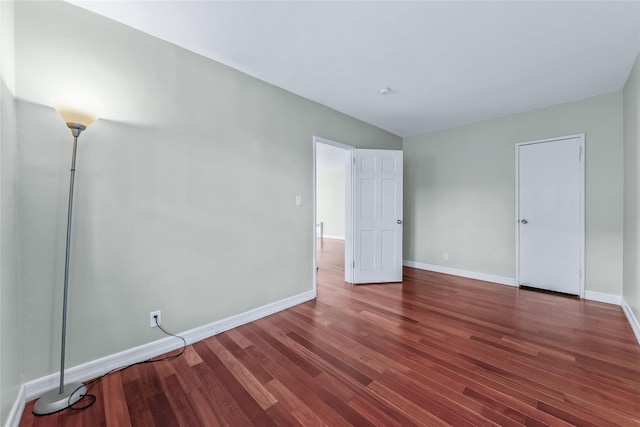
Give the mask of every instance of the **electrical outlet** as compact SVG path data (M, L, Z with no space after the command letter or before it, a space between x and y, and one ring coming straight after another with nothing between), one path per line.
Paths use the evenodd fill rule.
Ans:
M443 260L446 261L449 259L449 255L448 252L443 252Z
M156 311L150 312L150 327L155 327L162 324L161 311L160 310ZM155 318L157 315L157 323L156 325L156 320Z

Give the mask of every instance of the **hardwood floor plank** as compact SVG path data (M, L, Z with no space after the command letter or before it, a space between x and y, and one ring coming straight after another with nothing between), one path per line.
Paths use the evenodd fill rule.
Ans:
M183 356L169 361L143 365L110 374L89 390L98 397L92 406L82 411L69 411L35 418L31 413L34 402L28 402L20 425L29 427L162 426L244 427L253 425L296 426L517 426L640 426L640 348L620 306L408 268L404 269L403 283L367 285L344 284L344 242L323 238L319 243L318 298L187 346Z
M239 328L244 331L253 333L256 338L266 339L260 347L265 349L272 358L265 366L280 382L299 396L304 396L304 400L309 402L310 409L332 426L350 425L346 419L361 418L362 425L368 425L367 421L354 412L346 403L334 398L333 394L314 378L321 372L318 367L308 362L304 364L311 367L310 371L303 370L297 362L302 358L289 348L283 353L279 352L285 347L278 341L277 347L271 347L267 342L276 342L273 337L255 324L250 324Z
M162 393L156 393L147 397L148 403L155 422L155 425L159 427L170 427L179 425L178 423L177 416L172 409L166 394Z
M228 337L233 341L237 344L236 345L243 349L245 349L250 346L254 344L247 340L240 334L234 329L226 331L223 335L224 335Z
M192 386L189 390L185 391L188 395L195 413L194 415L200 420L202 420L202 426L211 427L231 427L232 425L228 423L207 397L207 391L199 387Z
M456 414L460 417L476 425L483 424L483 417L501 425L511 425L516 424L513 420L505 417L503 413L505 408L502 406L494 410L495 406L486 404L468 397L464 390L459 390L462 385L446 379L442 377L438 378L431 376L420 375L413 371L405 369L404 372L399 372L391 368L385 373L405 384L412 389L426 397L432 402L437 403L444 408Z
M343 375L342 371L333 366L315 354L309 351L306 347L302 346L301 355L311 359L317 359L318 363L327 370L315 378L330 388L333 394L348 402L357 394L362 400L366 400L371 405L378 407L382 407L384 403L371 394L366 393L366 389L362 390L362 384L348 375ZM363 364L358 360L351 358L349 354L341 352L334 347L328 346L324 346L327 351L331 351L335 356L346 361L351 365L357 367L368 375L381 376L381 372L373 371ZM412 425L408 418L404 417L401 413L394 411L390 408L382 408L381 410L388 416L394 419L402 421L403 425ZM284 323L289 326L293 327L302 334L306 334L303 328L295 328L294 324L285 319L280 319L279 323ZM293 341L291 347L295 349L297 342ZM310 334L309 339L319 338Z
M333 356L329 352L324 350L320 347L312 343L294 332L291 332L286 335L291 338L328 363L366 387L373 380L369 377L338 358Z
M413 425L413 422L403 414L390 407L384 407L384 401L376 395L363 388L362 384L348 375L343 375L339 369L327 368L328 370L315 378L330 389L334 395L342 400L349 402L349 406L353 407L350 402L356 396L363 402L367 403L371 406L376 407L388 417L402 422L402 425ZM383 377L381 373L375 372L374 378ZM319 357L311 352L307 357ZM369 419L366 414L359 413L365 418ZM353 360L349 359L349 362L356 364ZM371 370L365 369L371 375Z
M236 379L241 383L244 388L260 406L265 411L272 406L278 402L263 386L261 382L255 377L251 373L248 369L244 367L240 361L233 357L233 355L225 349L218 340L207 340L206 343L211 349L220 359L225 366Z
M160 361L153 364L153 369L157 372L158 380L162 380L165 378L176 374L175 364L167 363L169 361ZM192 350L188 352L186 348L185 350L184 357L188 364L189 362L189 357L188 353L194 353Z
M205 404L211 407L216 414L216 418L223 420L222 423L233 427L238 426L247 426L252 424L250 420L239 405L232 397L222 382L215 375L206 363L200 363L193 368L201 384L199 394L200 392L207 402Z
M377 426L386 426L391 427L395 426L399 427L402 426L413 425L413 423L409 424L407 422L401 423L383 412L377 407L364 400L357 397L355 397L349 401L349 405L355 410L366 418L372 423Z
M367 387L388 404L395 407L412 418L417 425L442 426L451 425L437 415L442 411L437 411L440 408L422 407L422 399L418 399L417 402L412 399L407 397L392 390L380 383L375 381ZM461 421L461 425L469 425ZM434 414L431 409L436 409Z
M600 419L591 415L581 413L577 411L561 409L553 405L543 402L539 402L537 408L571 424L572 425L588 427L598 427L604 425L615 425L609 420Z
M101 380L102 386L105 411L105 419L107 425L127 427L132 425L123 386L121 375L108 375Z
M95 400L91 406L81 411L83 421L81 425L86 426L107 427L106 419L104 401L101 397L103 394L103 385L101 381L97 383L88 385L88 393L96 396ZM84 398L81 402L84 406L90 402L83 402Z
M524 369L531 369L532 373L543 371L542 375L549 374L544 381L550 383L556 382L565 395L565 399L573 398L582 401L588 401L596 394L603 400L607 402L607 406L622 412L637 413L638 409L637 393L631 393L617 387L612 387L596 379L594 375L582 367L574 358L573 362L565 360L557 360L539 356L533 357L529 355L511 351L507 348L501 348L496 354L496 356L508 357L522 362ZM632 409L635 404L636 408Z
M321 329L314 329L304 323L300 317L289 316L297 314L292 310L282 315L280 320L289 330L293 331L309 340L320 339L323 341L323 345L329 346L333 349L338 349L350 358L358 361L377 372L382 373L394 361L387 357L360 343L336 328L330 327L330 324L325 325L328 327Z
M262 384L266 384L274 378L263 367L259 360L255 360L246 349L253 348L253 344L242 347L238 345L235 336L240 337L245 342L249 342L240 335L235 330L233 335L226 332L217 336L218 340L224 347L228 351Z
M199 418L193 406L193 402L188 393L183 389L180 381L178 380L177 375L172 375L162 380L163 386L167 400L172 412L175 416L177 423L176 425L185 426L193 426L206 425L206 420Z
M189 366L193 367L199 363L203 363L201 358L198 354L193 348L192 346L186 346L184 354L184 358Z
M268 415L277 426L287 427L304 426L292 415L291 411L288 411L280 402L276 402L275 404L270 406L266 411Z
M202 380L198 376L198 367L203 364L203 363L198 355L197 357L200 362L192 365L190 360L181 357L165 363L170 363L174 367L178 381L180 382L182 389L188 392L194 389L197 390L204 389L205 387ZM194 354L196 353L192 346L189 346Z
M243 386L241 382L231 373L220 359L204 341L194 344L194 347L204 362L211 368L212 372L224 385L232 397L242 409L242 411L247 417L253 425L266 426L275 426L271 419L266 415L263 409Z
M70 411L62 411L59 415L58 420L58 424L67 426L72 427L82 427L82 414L72 410Z
M327 425L315 412L310 409L307 403L300 399L285 386L275 379L274 379L266 385L272 394L277 398L279 402L301 425L308 426L322 426Z
M274 349L290 362L297 366L301 370L313 377L318 375L321 371L314 365L299 356L280 341L268 333L263 329L258 327L259 321L244 326L257 336L261 338L265 344Z
M123 387L127 404L129 417L132 425L136 426L141 425L154 425L153 416L148 402L145 396L144 387L139 375L138 371L133 369L133 368L121 373L123 383Z
M477 425L479 421L479 417L470 409L466 408L447 398L436 391L427 387L422 384L418 384L407 379L407 378L391 371L385 373L384 382L389 389L409 400L418 404L421 408L426 409L432 414L451 425L462 426L468 425L469 426Z
M506 405L476 391L470 388L464 388L463 394L475 400L483 405L484 407L492 409L519 424L524 424L527 417L526 415ZM500 422L501 425L505 425L508 423L504 422Z
M32 427L34 424L34 420L35 416L32 412L36 401L33 400L26 403L22 416L20 420L20 427ZM51 416L47 417L48 418L54 418Z

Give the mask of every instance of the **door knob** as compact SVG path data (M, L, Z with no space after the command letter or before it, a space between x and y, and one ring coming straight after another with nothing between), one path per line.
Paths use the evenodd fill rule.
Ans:
M398 223L396 224L401 224L404 222L400 219L399 218L396 222Z
M527 224L528 222L528 220L527 219L524 219L520 220L520 223L523 224Z

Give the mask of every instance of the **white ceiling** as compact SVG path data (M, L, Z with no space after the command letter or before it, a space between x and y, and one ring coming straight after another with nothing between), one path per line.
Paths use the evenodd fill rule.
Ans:
M408 136L620 90L623 86L640 49L640 1L374 1L256 1L73 1L73 3L228 65L255 77L401 136ZM392 89L388 95L380 95L379 90L385 87Z

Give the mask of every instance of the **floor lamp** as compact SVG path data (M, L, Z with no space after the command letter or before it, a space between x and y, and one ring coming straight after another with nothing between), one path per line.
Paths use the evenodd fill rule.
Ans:
M84 113L61 109L57 110L65 121L73 136L73 144L68 205L65 263L62 322L60 372L59 387L43 395L34 405L33 413L37 415L45 415L60 411L74 404L84 397L87 391L86 387L81 383L74 383L64 384L65 362L65 350L69 270L72 216L76 156L78 136L96 119Z

